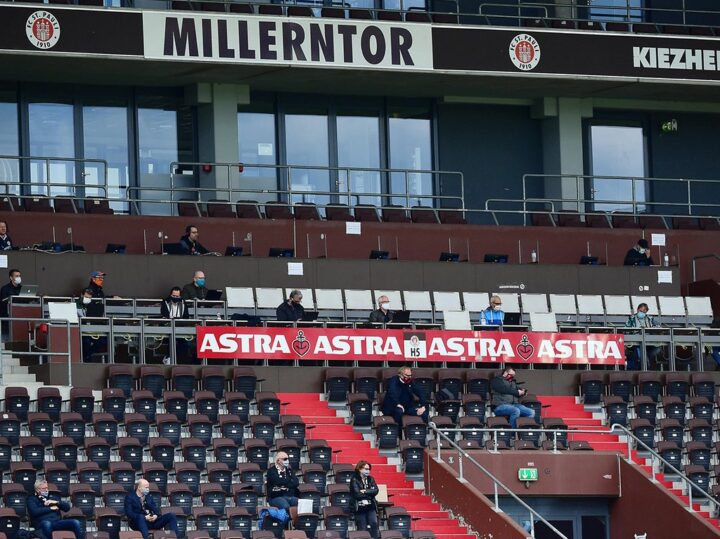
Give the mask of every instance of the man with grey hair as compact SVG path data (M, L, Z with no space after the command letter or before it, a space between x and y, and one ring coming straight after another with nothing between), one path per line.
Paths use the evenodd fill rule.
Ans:
M295 322L303 319L304 313L304 308L301 304L303 297L302 292L296 289L291 291L288 300L279 305L276 311L277 320L280 321Z
M204 272L200 270L194 272L193 281L184 286L181 293L182 300L190 300L195 299L202 300L206 299L208 291Z
M38 533L46 539L52 539L53 531L70 531L74 533L77 539L84 539L84 534L80 522L75 519L63 519L60 512L66 512L70 510L70 505L66 502L61 501L59 497L49 493L49 487L47 481L43 480L37 480L34 486L35 490L35 494L28 497L26 502L27 510L32 525Z
M491 295L489 307L482 311L480 315L480 324L483 326L502 326L504 322L504 318L505 314L500 307L502 306L502 301L499 295Z
M135 490L127 494L125 499L124 506L129 525L131 529L138 531L142 534L143 538L147 539L150 530L162 530L166 528L174 532L177 537L181 537L178 528L176 514L168 512L161 516L159 509L150 495L150 485L148 481L144 479L139 479L135 484Z
M390 308L391 306L390 301L387 295L382 295L377 299L378 309L371 312L369 319L369 323L376 323L387 324L392 322L393 318L393 314Z

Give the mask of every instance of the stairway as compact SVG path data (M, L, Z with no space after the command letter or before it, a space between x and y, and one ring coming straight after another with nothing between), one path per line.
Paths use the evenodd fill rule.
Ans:
M43 387L43 383L37 381L35 375L29 373L29 367L20 365L20 359L11 355L12 353L4 349L4 345L0 345L2 347L0 350L0 386L22 386L28 388L29 392L33 391L36 392L37 388ZM4 388L2 391L2 397L4 397Z
M579 397L569 396L544 396L538 397L544 406L550 405L542 411L543 417L559 417L563 419L570 429L605 430L609 428L602 423L602 412L598 412L598 407L584 406L580 401ZM596 451L618 451L627 457L627 436L615 436L587 433L579 433L575 435L569 434L568 440L586 440ZM656 472L655 477L658 482L682 500L685 505L689 504L687 492L682 483L667 479L664 474ZM693 502L693 509L699 517L707 519L714 526L720 530L720 520L711 518L711 506ZM652 474L651 459L645 457L632 450L631 455L632 461L645 471L646 475L650 478Z
M384 457L360 432L356 432L350 424L346 424L344 418L316 393L282 393L277 395L282 402L289 402L283 408L282 413L301 416L307 427L307 439L325 439L335 452L334 462L355 465L359 459L366 460L372 464L372 474L379 484L385 484L395 506L403 507L414 517L422 520L413 520L412 530L430 530L440 539L475 539L468 530L453 518L411 481L407 480L404 473L399 470L400 459Z

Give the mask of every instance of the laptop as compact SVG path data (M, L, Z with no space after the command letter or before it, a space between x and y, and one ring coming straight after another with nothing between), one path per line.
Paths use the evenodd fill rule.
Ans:
M397 324L405 324L409 323L410 316L412 311L393 311L392 316L392 322L390 323Z
M105 253L121 254L125 254L126 250L126 245L124 244L107 244Z
M227 246L225 252L225 256L242 256L243 254L243 247Z
M303 322L312 322L316 321L319 315L319 311L304 311L302 319Z
M505 313L503 325L521 325L521 313Z
M20 291L19 296L31 296L33 297L38 295L38 293L39 285L27 285L23 284Z
M209 289L206 295L205 300L210 301L217 301L221 300L222 294L223 293L222 289Z
M181 255L186 254L180 243L167 243L163 245L163 254L172 255Z

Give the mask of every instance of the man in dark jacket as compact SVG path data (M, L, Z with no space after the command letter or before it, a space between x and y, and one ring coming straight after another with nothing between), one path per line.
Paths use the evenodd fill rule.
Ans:
M61 501L57 496L49 494L48 484L45 480L40 480L35 483L35 494L28 497L26 502L28 514L32 525L38 533L42 535L45 539L51 539L53 531L70 531L74 533L77 539L85 539L80 522L75 519L63 519L60 513L70 511L70 506L68 503Z
M0 251L6 251L13 250L14 246L11 239L7 233L8 229L6 221L0 221Z
M288 454L280 450L276 455L274 465L269 468L266 475L266 494L269 505L289 511L290 507L298 506L297 489L299 482L297 477L290 467L289 458Z
M190 300L194 299L203 300L207 297L208 290L206 286L206 281L204 272L199 270L194 273L193 281L183 287L181 294L182 300Z
M624 266L651 266L655 264L651 256L649 245L646 239L640 239L634 247L627 252L624 262Z
M188 225L185 230L186 234L179 239L179 244L185 255L200 255L207 254L209 251L198 242L199 232L196 226L192 225Z
M149 530L162 530L167 528L175 533L177 537L180 537L175 514L168 512L161 516L158 508L150 495L149 481L140 478L135 485L135 490L127 494L125 498L124 507L130 528L140 532L145 539L148 538Z
M292 290L288 300L283 302L277 307L276 314L277 320L282 321L295 322L303 319L304 312L304 308L301 304L303 297L301 291L297 290Z
M173 287L170 292L170 295L165 299L161 305L161 317L167 319L185 319L189 318L189 313L187 307L182 298L180 287Z
M103 288L105 273L101 271L93 271L90 275L90 281L87 288L92 291L92 299L97 300L101 300L105 298L105 293ZM90 317L105 317L104 305L104 301L92 301L86 308L86 312L85 316Z
M372 539L379 539L379 530L376 497L379 493L379 489L374 479L370 474L372 465L364 460L360 460L355 468L355 473L350 482L350 490L354 500L354 508L356 527L357 531L368 531Z
M9 309L10 297L20 295L22 287L21 272L17 269L10 269L9 274L10 282L0 288L0 318L7 318L9 315ZM6 337L9 333L9 322L2 322L2 334Z
M511 428L517 428L517 421L518 417L525 417L534 418L535 414L534 410L519 403L519 399L527 393L527 389L519 389L515 380L515 371L512 367L508 367L503 371L502 376L495 376L492 380L491 384L492 398L492 406L496 416L501 416L508 417L510 422Z
M369 319L369 323L378 323L387 324L392 322L393 318L393 314L390 308L390 302L388 296L384 295L378 298L378 309L371 312Z
M388 382L382 408L383 414L393 417L398 425L402 426L402 416L407 415L420 416L427 424L429 415L427 403L424 394L412 383L412 371L410 367L404 366L399 369L397 376L391 378ZM418 402L414 401L417 396Z

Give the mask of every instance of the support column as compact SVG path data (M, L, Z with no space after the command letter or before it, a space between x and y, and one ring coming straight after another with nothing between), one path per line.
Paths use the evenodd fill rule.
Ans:
M249 87L244 85L230 84L200 83L186 88L186 100L197 106L198 142L198 157L200 162L213 163L235 163L239 162L238 149L237 104L249 104ZM239 170L235 167L222 167L214 166L210 172L199 171L198 186L204 188L228 189L232 187L237 188L239 181ZM205 200L214 198L234 201L242 197L231 195L229 191L207 191L201 196Z
M576 210L584 210L578 204L577 200L584 197L584 181L578 177L584 175L583 140L583 119L592 117L593 111L591 100L574 98L547 98L533 107L533 117L543 118L543 142L544 174L548 176L543 183L545 198L568 200L568 202L555 203L555 209ZM532 190L528 189L529 196L532 196Z

